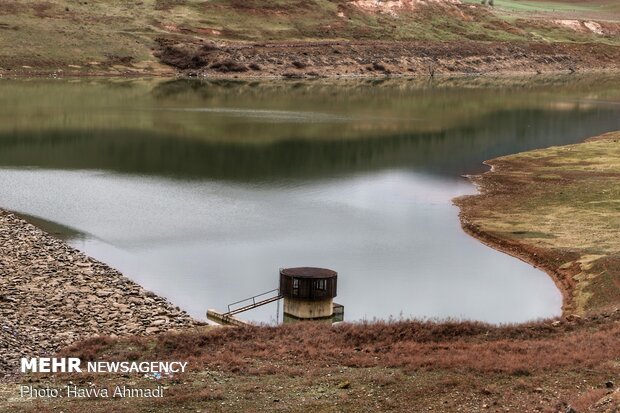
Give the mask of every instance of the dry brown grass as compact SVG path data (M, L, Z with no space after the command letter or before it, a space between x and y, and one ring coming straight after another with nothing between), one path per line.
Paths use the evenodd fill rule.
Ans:
M88 359L106 357L122 360L131 359L176 359L189 360L195 369L211 368L216 370L255 375L269 375L277 371L295 375L309 368L319 368L326 365L338 365L356 368L380 367L397 368L407 371L456 369L524 376L537 372L571 368L601 368L612 359L620 359L620 311L606 316L562 322L556 327L550 321L519 326L496 327L479 323L388 322L345 324L333 327L318 323L288 325L277 327L243 328L209 328L191 332L160 335L151 342L144 338L117 340L95 339L84 342L67 349L65 353ZM257 367L257 361L264 363Z
M565 412L570 405L579 413L587 411L610 391L604 383L616 379L620 373L620 311L582 319L576 318L500 327L477 323L440 323L409 321L329 325L318 323L302 323L276 327L232 328L201 327L193 330L156 336L116 339L94 338L65 349L61 354L100 360L187 360L190 364L190 372L161 381L169 389L166 398L154 401L136 400L126 403L103 401L88 404L89 413L119 412L250 411L360 412L369 411L402 412L414 406L440 412L473 411ZM60 384L69 380L79 383L94 382L104 386L124 380L138 386L145 379L104 375L80 375L49 377L32 376L34 382ZM59 400L50 411L83 412L87 402L65 403ZM34 412L39 406L22 405L8 404L18 412Z
M594 405L606 395L609 391L605 389L592 389L588 390L577 398L571 403L571 407L578 412L586 412L590 407L594 407Z

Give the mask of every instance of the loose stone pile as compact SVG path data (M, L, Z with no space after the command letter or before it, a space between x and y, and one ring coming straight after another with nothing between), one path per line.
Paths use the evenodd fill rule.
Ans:
M196 325L196 321L163 298L145 290L115 270L85 255L10 213L0 210L0 376L15 370L22 356L51 355L62 347L82 339L96 335L146 335Z

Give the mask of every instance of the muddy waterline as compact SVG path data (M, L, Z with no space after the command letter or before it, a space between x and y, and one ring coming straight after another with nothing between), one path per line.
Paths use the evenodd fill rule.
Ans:
M492 250L462 232L452 198L476 190L461 174L483 171L482 160L537 147L568 143L620 127L620 89L616 78L514 80L510 85L486 84L484 79L441 80L431 84L418 81L273 83L168 81L44 81L0 81L0 205L18 212L90 255L113 266L148 289L166 297L200 319L207 308L225 309L226 304L276 287L279 267L312 265L333 268L340 273L338 299L348 320L399 317L462 318L504 323L560 315L562 296L546 274L516 259ZM272 323L278 318L275 304L246 314L247 319Z

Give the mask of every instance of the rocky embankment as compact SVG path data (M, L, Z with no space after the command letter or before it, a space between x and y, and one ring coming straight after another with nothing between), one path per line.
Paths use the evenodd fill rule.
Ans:
M601 70L617 71L620 67L620 48L595 44L582 45L576 44L482 42L469 41L455 42L434 42L412 41L406 42L372 41L272 42L254 43L199 41L176 41L168 39L159 39L156 55L162 62L189 76L222 77L277 77L294 78L375 76L432 76L436 74L476 74L566 72Z
M115 270L83 254L14 215L0 210L0 377L17 368L20 357L28 355L48 355L73 342L97 335L146 335L193 326L198 323L187 314L164 299L144 289Z

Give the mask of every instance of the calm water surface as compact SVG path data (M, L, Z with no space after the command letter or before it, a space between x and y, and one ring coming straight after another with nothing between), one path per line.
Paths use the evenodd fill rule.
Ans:
M326 266L340 272L338 302L344 304L347 320L395 317L464 318L496 322L517 322L560 314L561 296L547 275L516 259L490 249L463 233L451 198L476 191L461 175L483 171L482 160L528 149L572 142L620 127L620 83L613 77L538 78L534 80L444 79L434 81L244 82L68 80L0 81L0 206L28 215L33 222L62 237L81 250L123 271L126 275L202 319L207 308L225 309L226 304L276 287L280 266ZM275 304L246 314L245 318L269 323L277 320Z

